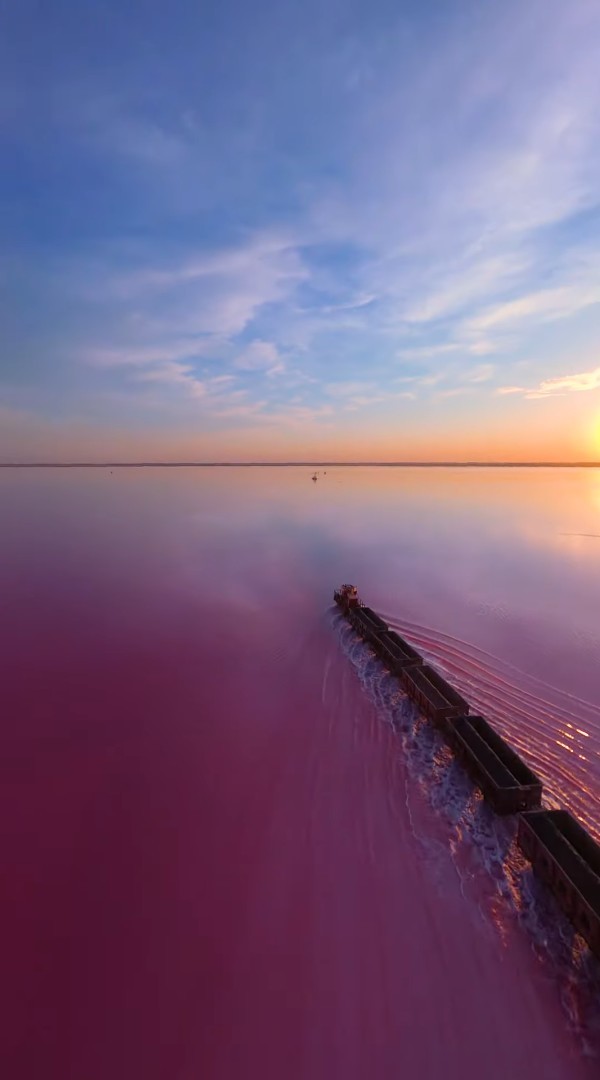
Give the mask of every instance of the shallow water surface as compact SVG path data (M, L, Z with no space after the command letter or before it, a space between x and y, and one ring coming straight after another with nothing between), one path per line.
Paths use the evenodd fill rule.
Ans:
M4 1074L22 1080L232 1080L241 1076L294 1080L543 1076L545 1080L596 1078L600 1051L600 970L516 851L513 823L494 819L439 738L332 609L333 585L355 580L365 598L437 665L525 756L544 779L547 805L565 805L600 838L600 471L580 470L329 468L313 483L310 469L1 470L0 572L3 606L0 688L3 885L0 895L4 999L1 1016Z

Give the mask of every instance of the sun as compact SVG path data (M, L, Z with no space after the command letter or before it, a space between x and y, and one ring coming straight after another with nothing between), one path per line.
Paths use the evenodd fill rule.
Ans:
M594 455L597 460L600 460L600 417L597 417L594 424L593 429L593 445Z
M589 448L590 459L600 462L600 414L597 414L591 421L587 428L587 437L586 442Z

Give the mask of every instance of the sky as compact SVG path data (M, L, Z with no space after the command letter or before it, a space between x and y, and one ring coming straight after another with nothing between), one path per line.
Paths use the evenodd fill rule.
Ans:
M253 0L99 0L95 3L22 1L0 8L0 336L0 460L600 460L600 4L595 0Z

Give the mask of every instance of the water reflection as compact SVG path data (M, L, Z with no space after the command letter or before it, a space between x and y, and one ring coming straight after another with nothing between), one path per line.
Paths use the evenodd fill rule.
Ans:
M5 889L0 904L5 978L13 990L5 1012L8 1076L27 1077L236 1077L250 1072L270 1077L471 1076L525 1075L533 1054L544 1080L591 1077L578 1042L566 1031L555 979L540 975L529 946L547 933L527 872L514 860L510 828L494 820L431 726L413 711L364 646L342 633L331 614L331 588L342 580L356 580L365 596L435 660L542 772L550 792L594 827L600 826L600 675L597 668L600 544L573 546L563 534L598 531L598 476L589 470L328 469L315 485L309 469L0 471L5 526L0 537L0 578L5 612L0 645ZM573 1003L575 1034L592 1044L590 1009ZM586 967L571 936L563 945L569 964ZM577 1002L583 982L568 976L569 1002Z

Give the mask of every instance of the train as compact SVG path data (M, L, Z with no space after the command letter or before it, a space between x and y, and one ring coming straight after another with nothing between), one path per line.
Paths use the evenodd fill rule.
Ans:
M543 782L483 716L472 714L468 702L407 642L361 599L356 586L345 584L334 590L334 600L342 614L361 637L369 644L391 674L397 678L407 695L440 730L457 758L480 789L484 798L498 815L517 815L517 843L538 877L551 889L565 914L596 956L600 959L600 847L579 822L565 810L547 810L542 807Z

